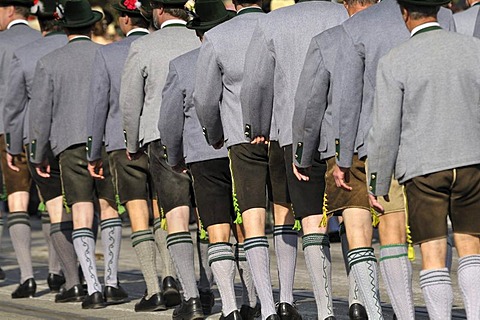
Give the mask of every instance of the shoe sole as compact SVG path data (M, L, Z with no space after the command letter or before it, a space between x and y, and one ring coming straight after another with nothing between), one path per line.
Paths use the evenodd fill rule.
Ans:
M93 305L85 306L82 305L82 309L100 309L105 308L108 306L105 304L91 304Z
M130 301L128 298L123 298L118 300L112 299L106 300L106 305L116 305L126 303Z
M57 303L64 303L77 302L81 302L83 301L85 296L76 296L78 297L73 297L65 299L57 300L54 301Z
M151 312L164 311L168 309L166 306L156 306L155 308L141 309L142 310L135 309L135 312Z

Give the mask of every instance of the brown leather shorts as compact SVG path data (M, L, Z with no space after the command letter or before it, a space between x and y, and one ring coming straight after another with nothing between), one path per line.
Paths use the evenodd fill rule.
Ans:
M2 171L7 194L8 195L17 192L30 192L31 182L32 181L29 169L28 168L27 160L25 152L14 156L14 164L21 170L18 172L14 171L8 167L7 162L7 155L5 137L2 133L0 136L1 164Z
M408 209L408 219L411 230L412 239L415 244L437 239L445 238L447 234L447 218L449 214L454 233L459 233L475 235L480 235L480 224L479 220L480 206L480 164L442 171L414 178L406 182L405 186Z
M368 210L370 210L366 180L365 161L357 158L359 157L355 153L353 160L352 167L351 165L349 180L347 184L353 188L350 192L336 186L333 174L336 162L334 157L327 159L327 171L325 175L326 184L325 193L325 207L328 214L332 214L350 208L358 208Z

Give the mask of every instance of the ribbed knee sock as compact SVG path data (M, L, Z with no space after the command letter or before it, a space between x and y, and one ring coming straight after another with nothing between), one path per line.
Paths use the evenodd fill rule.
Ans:
M420 273L420 284L427 308L430 320L450 320L453 301L453 291L450 276L447 268L441 268L443 269L429 270L422 270Z
M246 258L244 247L244 243L237 243L234 250L235 258L241 281L242 285L242 305L246 305L253 308L257 305L257 299L255 287L251 270Z
M95 251L95 246L94 235L92 230L88 228L81 228L73 231L72 235L74 247L83 272L88 288L88 294L90 295L96 292L102 292L102 287L99 281L97 274Z
M274 243L276 256L278 261L277 265L279 281L280 295L280 301L281 303L285 302L293 305L293 289L296 263L298 240L298 232L293 229L294 225L276 225L274 228Z
M225 317L237 309L235 292L234 288L235 268L235 258L230 243L215 243L208 246L208 262L214 275L220 294L222 301L222 312Z
M62 274L59 258L55 249L52 243L50 234L51 230L50 218L48 212L41 212L42 230L47 245L48 251L49 273L60 275Z
M197 250L198 258L200 273L200 277L198 283L198 288L203 291L209 291L213 285L213 274L211 268L209 264L209 256L208 252L209 244L208 239L200 239L200 235L198 231L197 233L196 246Z
M269 245L266 237L262 236L260 237L254 237L245 240L244 247L247 259L248 262L252 271L253 278L259 299L260 299L261 305L262 319L265 319L269 316L276 313L273 297L270 273L269 253L268 250Z
M66 281L65 286L67 290L80 283L77 262L77 256L73 244L72 236L73 228L73 222L69 221L69 222L56 223L52 224L50 230L51 241L56 252L61 252L58 256L61 267Z
M350 307L353 304L360 304L363 306L360 295L358 286L355 280L355 277L350 273L350 269L349 265L348 260L349 245L344 224L343 225L343 221L339 226L339 232L341 241L342 253L344 261L345 267L346 272L349 279L349 296L348 298Z
M316 233L314 234L309 234L302 237L303 248L305 256L305 260L312 284L317 307L318 319L323 319L334 315L333 308L333 302L331 288L331 266L330 245L328 235Z
M383 319L382 311L378 294L378 285L377 264L373 248L370 247L366 248L357 248L349 251L348 255L349 265L360 291L361 296L365 306L369 320L378 320Z
M480 319L480 255L469 255L459 259L458 276L459 285L461 289L466 311L467 319Z
M122 222L120 218L112 218L101 221L100 225L101 231L101 237L104 251L104 255L105 269L104 276L105 286L118 287L118 277L117 279L118 269L119 257L121 245L122 233Z
M133 247L140 265L141 270L147 287L147 300L153 295L160 292L160 288L156 268L156 253L155 240L152 231L148 230L141 230L143 231L138 231L131 234L131 239Z
M33 269L31 257L31 229L29 217L26 212L13 212L8 215L8 226L12 242L19 266L21 275L20 283L24 283L27 279L33 278Z
M410 320L415 319L415 314L412 289L412 269L410 261L408 259L407 245L403 244L399 244L395 245L391 245L381 246L380 251L380 268L395 314L399 320Z
M170 277L176 278L176 273L172 258L168 249L167 248L167 243L166 239L168 232L161 228L161 220L162 219L158 218L154 220L154 233L155 243L160 254L160 258L161 262L160 268L163 277L172 276Z
M167 247L173 260L177 272L176 272L183 289L183 295L185 300L189 300L191 298L199 297L198 289L196 284L194 262L193 242L189 232L179 232L177 233L169 234L166 239L167 243Z

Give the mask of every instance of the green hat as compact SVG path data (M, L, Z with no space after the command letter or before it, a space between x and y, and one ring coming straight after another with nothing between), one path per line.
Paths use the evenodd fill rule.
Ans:
M30 10L33 15L37 16L38 19L54 19L61 16L63 13L63 7L66 2L61 0L59 4L57 0L36 0L36 1Z
M103 14L101 12L91 9L90 3L86 0L68 0L65 5L64 14L63 18L59 24L64 27L71 28L78 28L90 26L99 21L103 18Z
M0 0L0 7L13 6L30 7L34 5L34 0Z
M450 0L398 0L399 3L403 3L408 4L420 6L431 6L429 7L438 6L442 6L452 1Z
M121 0L117 3L112 4L112 6L115 10L134 16L143 16L142 11L150 12L151 8L149 0Z
M226 10L222 0L197 0L195 3L195 17L187 23L187 28L206 32L212 28L236 16L236 12Z
M151 0L151 2L156 4L160 4L165 7L170 8L184 8L185 4L186 4L187 0Z

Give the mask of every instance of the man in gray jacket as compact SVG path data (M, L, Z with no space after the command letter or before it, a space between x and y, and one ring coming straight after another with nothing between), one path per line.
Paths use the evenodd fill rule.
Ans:
M459 256L458 278L468 319L480 319L480 297L478 289L480 285L480 224L478 218L480 206L480 111L478 102L480 98L480 58L480 40L442 30L437 20L437 11L447 0L401 0L400 5L403 19L411 35L411 39L393 49L379 61L377 74L372 126L368 137L369 147L369 190L372 195L387 197L393 173L404 186L408 208L408 218L413 242L420 245L422 256L422 270L420 274L420 283L430 319L451 319L453 295L449 271L445 266L447 227L447 215L451 220L454 232L455 245ZM460 53L463 59L451 60L451 57Z
M119 105L120 83L122 73L130 46L133 42L143 36L149 34L148 28L150 23L143 15L151 14L151 8L149 2L144 0L140 9L129 1L121 1L112 5L119 13L119 25L126 37L121 41L102 47L97 51L93 65L90 101L88 105L87 120L87 131L89 146L87 157L89 161L88 169L93 178L104 179L103 171L102 150L105 145L116 191L120 204L126 205L132 226L132 244L137 255L147 287L147 292L140 302L135 305L135 311L152 311L161 310L180 303L180 297L170 256L165 245L165 232L160 228L154 228L154 234L149 227L149 183L151 179L148 173L148 155L142 154L136 159L128 159L126 154L124 137L122 127L122 117ZM164 296L159 285L155 261L155 242L162 254L162 272L165 277L163 281ZM156 222L161 218L155 217Z
M476 0L467 0L466 2L470 8L464 11L459 12L454 14L454 18L457 32L467 35L473 36L476 29L480 32L480 1ZM475 36L480 37L480 33Z
M395 0L384 0L378 4L356 14L342 24L345 34L340 40L340 47L335 64L332 103L338 108L339 130L335 143L336 149L336 165L331 174L335 180L335 184L327 185L327 195L343 192L342 198L358 196L364 198L366 193L365 159L367 155L366 135L371 125L371 114L375 84L375 78L378 59L394 47L408 39L408 31L405 27L398 5ZM390 196L390 202L383 203L379 224L380 240L382 245L380 253L380 266L384 279L388 284L389 294L399 319L412 319L414 315L411 281L404 279L411 279L411 270L406 243L405 213L403 195L397 182L394 191ZM382 319L380 303L376 288L378 284L376 259L371 245L372 215L366 208L350 208L342 212L349 242L349 263L367 310L369 319ZM449 10L441 9L439 16L440 23L448 29L454 29L453 17Z
M247 60L245 64L245 76L240 97L241 99L246 138L255 142L269 137L272 114L277 126L278 140L283 153L288 189L296 219L301 220L304 235L302 241L307 264L316 296L317 308L319 319L333 318L333 307L331 289L331 268L328 236L326 234L326 223L322 223L325 162L316 159L310 181L298 181L294 175L292 167L292 129L291 124L293 116L295 91L308 47L313 36L341 23L349 16L343 6L326 1L306 1L268 13L266 18L258 23L248 50L248 55L256 58ZM325 270L325 275L319 275L317 269Z
M268 265L268 243L265 234L265 221L266 187L270 182L273 195L275 222L274 237L277 259L284 262L278 265L281 291L279 309L286 309L293 320L301 317L293 306L293 283L295 270L296 254L298 233L293 229L294 219L290 209L287 188L282 170L270 170L268 161L275 158L272 154L273 146L250 144L244 135L240 101L240 92L244 77L243 65L250 55L247 49L257 22L265 17L258 3L251 3L247 1L237 1L238 16L205 34L197 63L194 103L205 137L210 145L219 148L225 144L229 148L235 201L237 201L242 217L246 236L244 247L261 304L263 318L277 317L272 294ZM275 157L282 162L282 157Z
M120 95L120 105L127 144L127 152L132 159L139 156L148 148L151 172L159 203L166 219L168 231L167 246L177 270L177 274L183 287L183 300L180 306L175 309L173 315L174 319L191 319L197 317L200 313L203 318L198 290L195 282L189 281L194 273L193 262L193 244L188 226L192 196L190 192L191 180L187 173L177 173L165 162L168 157L168 150L164 149L158 128L158 122L162 98L162 90L165 84L169 61L178 56L198 47L198 40L194 32L185 28L188 16L183 7L186 1L182 0L161 0L152 2L154 24L159 30L134 42L131 46L125 65L122 77Z
M166 84L163 93L159 127L162 137L162 142L169 151L167 162L178 170L184 169L186 163L193 177L196 204L202 225L208 232L208 257L222 300L222 317L226 319L236 319L240 316L245 320L255 318L257 300L249 266L245 256L243 241L244 237L241 224L232 224L236 219L232 194L232 182L227 149L223 147L217 150L208 146L202 132L193 101L193 93L195 86L195 69L200 49L195 49L171 61ZM187 28L194 29L201 41L206 31L210 34L223 31L216 26L235 16L235 12L227 11L222 0L197 0L195 4L196 17L187 24ZM243 286L243 303L239 313L237 306L234 288L235 262L237 262ZM232 226L237 240L234 251L229 241Z
M63 186L67 205L72 207L74 230L72 234L74 247L88 286L88 295L82 303L82 308L103 308L108 303L116 303L124 301L128 294L119 286L117 278L118 256L120 245L122 224L115 207L115 196L108 169L106 173L108 180L95 182L88 172L85 145L87 141L86 128L86 112L90 93L91 69L95 53L99 46L90 40L92 25L103 17L100 12L92 10L87 0L70 0L65 3L65 13L61 23L69 39L68 44L42 57L37 64L33 89L30 117L31 127L30 159L37 167L38 174L44 177L49 177L50 166L46 156L49 141L54 155L59 157ZM98 195L101 212L101 227L103 236L109 240L103 242L106 253L105 287L103 291L97 275L94 234L92 228L94 213L94 193Z
M67 37L55 19L58 9L56 0L45 0L37 3L32 9L39 22L43 37L16 50L13 55L10 73L9 89L7 93L4 114L4 123L6 135L9 136L9 144L6 151L11 155L10 160L24 153L24 145L28 151L29 140L28 119L29 105L31 101L35 67L38 60L48 53L63 46L67 43ZM42 229L49 248L49 270L48 283L51 291L59 291L60 287L65 281L60 269L60 264L67 280L65 287L69 289L73 288L72 294L66 294L67 290L62 290L62 294L56 297L56 302L63 302L80 299L83 295L83 290L79 284L77 260L72 243L66 239L70 238L73 227L71 215L66 215L63 204L62 189L58 162L49 149L48 154L51 166L51 177L47 179L40 177L29 161L29 171L38 189L42 200L45 204L48 212L42 213ZM9 160L9 168L13 170L22 170ZM24 234L25 240L30 235ZM57 256L57 251L63 254Z
M332 165L335 164L335 137L338 132L338 109L332 103L332 87L335 81L333 77L336 56L339 49L338 42L344 34L343 27L339 25L329 29L316 36L312 40L306 56L295 97L295 110L293 116L293 146L302 145L302 148L297 148L294 160L294 172L298 179L306 181L310 179L310 169L315 161L317 150L320 154L320 159L327 161L326 186L334 179L330 174ZM358 293L358 287L348 265L347 256L348 242L346 234L342 232L342 247L345 263L350 284L349 289L349 313L350 319L366 319L366 312L361 303ZM334 198L326 193L325 214L337 213L350 207L357 208L362 206L368 210L369 206L367 195L363 194L363 198L353 197L353 201L348 201L348 197ZM376 0L365 1L361 0L347 0L343 3L350 17L351 16L375 4Z
M29 27L27 21L33 1L29 0L0 0L0 6L0 122L0 144L2 172L8 197L9 213L7 221L14 248L20 268L20 285L12 294L12 298L25 298L35 294L36 288L33 272L30 250L30 238L24 236L31 233L29 217L27 213L31 180L28 170L25 152L13 159L7 154L6 149L9 142L8 136L4 135L3 116L8 88L11 64L14 50L41 37L39 32ZM13 160L20 169L16 172L8 167L8 158L12 162ZM3 222L0 222L0 231L3 231ZM5 276L0 267L0 275Z

